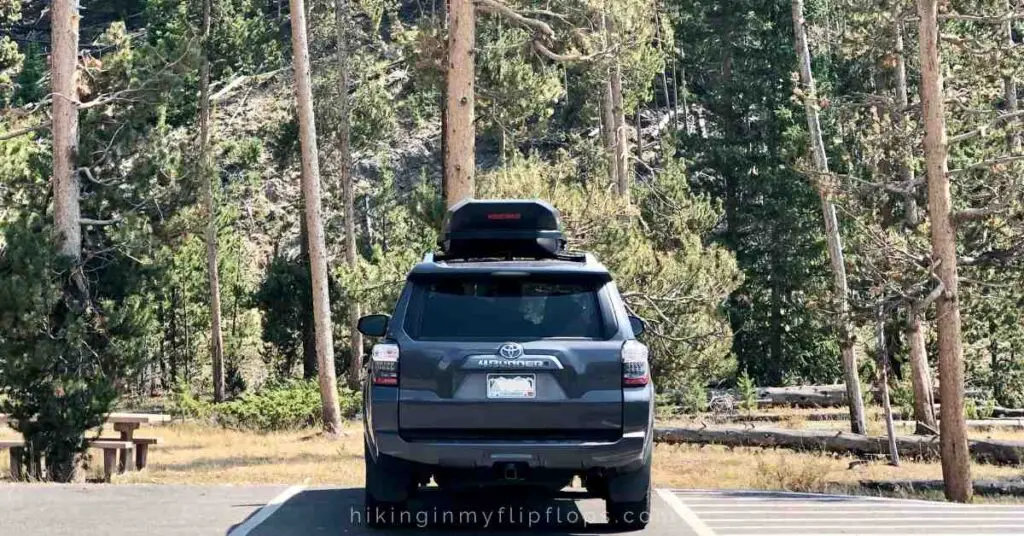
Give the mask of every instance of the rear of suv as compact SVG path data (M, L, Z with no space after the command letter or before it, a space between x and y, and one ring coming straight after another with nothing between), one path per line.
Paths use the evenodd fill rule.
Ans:
M636 340L644 325L628 313L610 274L592 255L566 253L556 210L542 201L467 201L452 207L445 220L441 253L430 254L412 269L392 315L370 315L359 320L360 332L381 339L372 349L364 395L366 502L371 524L386 524L417 489L433 480L440 488L459 491L496 486L527 486L555 493L579 476L590 494L605 499L609 522L624 528L642 528L649 518L654 395L649 372L647 347Z

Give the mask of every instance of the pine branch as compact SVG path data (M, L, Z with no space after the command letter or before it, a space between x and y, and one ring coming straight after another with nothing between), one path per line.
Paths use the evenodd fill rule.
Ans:
M937 16L938 20L943 21L956 21L977 22L991 24L1004 24L1009 21L1020 19L1024 19L1024 11L1009 11L1001 15L993 16L987 16L953 13L944 13ZM919 22L920 18L916 16L903 18L903 22Z
M915 305L915 309L922 312L925 310L937 299L945 292L945 286L940 280L937 285L922 301Z
M969 171L990 167L995 165L1009 163L1024 160L1024 155L1013 155L1009 156L1004 156L982 161L963 168L952 170L948 172L951 175L959 174Z
M474 0L475 6L483 12L501 16L520 26L531 29L536 33L550 39L554 39L555 34L552 28L546 23L538 19L525 16L506 5L496 0Z
M1009 207L1004 203L981 208L973 208L961 210L954 213L953 218L956 223L961 223L966 222L983 220L991 216L1005 213Z
M79 223L82 225L101 226L112 225L121 222L122 220L119 216L111 219L101 220L89 218L79 218Z
M972 130L949 138L948 142L950 145L966 141L978 136L984 135L988 130L997 126L1001 123L1006 122L1019 117L1024 117L1024 111L1018 111L1008 114L1000 115L984 125Z
M45 122L32 126L19 129L1 134L0 135L0 141L4 141L32 132L50 128L52 121L45 121Z
M612 51L608 50L604 50L588 55L584 55L572 54L568 55L555 53L549 49L539 41L534 41L533 44L535 49L542 55L553 61L560 62L588 62L603 56L611 55Z

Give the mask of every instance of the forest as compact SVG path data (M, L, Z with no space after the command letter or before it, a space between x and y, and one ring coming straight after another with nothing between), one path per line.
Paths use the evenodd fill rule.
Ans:
M845 383L851 403L880 383L934 429L933 385L949 386L950 416L965 388L976 406L1024 407L1024 113L1018 106L1024 74L1024 4L1019 0L452 0L307 0L298 18L294 0L84 0L77 7L62 1L0 0L0 409L25 416L50 412L81 430L123 399L178 394L221 402L333 368L344 385L358 391L362 357L370 346L351 327L360 313L389 312L409 267L435 247L445 207L458 198L543 198L560 209L572 249L594 251L613 273L632 313L645 320L656 385L667 397L752 382L760 387ZM469 43L450 38L469 21ZM300 26L308 58L296 52Z

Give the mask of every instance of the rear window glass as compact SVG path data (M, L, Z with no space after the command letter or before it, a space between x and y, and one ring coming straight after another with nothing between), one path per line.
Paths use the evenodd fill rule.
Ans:
M419 339L444 340L472 339L491 340L522 340L552 338L606 339L605 330L598 294L599 283L584 282L544 281L514 278L468 279L443 279L419 282L408 312L405 328L411 337Z

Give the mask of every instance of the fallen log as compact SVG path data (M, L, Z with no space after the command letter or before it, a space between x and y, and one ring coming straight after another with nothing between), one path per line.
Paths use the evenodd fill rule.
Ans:
M1008 419L968 419L965 421L968 428L971 429L983 431L995 429L1011 429L1024 430L1024 419L1014 418ZM912 427L915 425L915 421L905 420L900 420L896 423L901 426Z
M845 385L824 385L819 386L776 387L758 388L757 395L763 405L776 406L805 407L831 407L844 405L846 401Z
M800 451L826 452L861 455L879 455L888 453L888 438L880 436L867 436L840 431L820 430L804 430L773 428L744 428L721 426L704 426L700 427L658 427L655 431L655 441L667 443L714 444L734 447L739 446L752 447L785 448ZM1003 465L1017 465L1024 462L1024 442L971 440L968 445L972 458L978 461ZM939 459L939 441L937 436L896 436L896 447L902 455L917 459L930 460Z
M863 480L858 482L863 489L871 491L902 494L929 491L944 491L944 483L940 480L907 480L887 481ZM1024 480L978 480L973 483L975 494L989 496L1014 496L1019 497L1024 496Z
M1003 418L1024 418L1024 409L1016 408L1012 408L998 407L998 406L993 409L992 417Z
M757 389L757 395L760 406L820 407L834 407L846 405L846 389L844 384L834 384L830 385L820 385L781 387L765 387ZM1024 409L1016 410L1005 408L996 408L1010 413L1004 416L1024 417ZM984 394L978 390L969 390L965 393L967 397L977 398ZM881 390L874 387L871 391L872 396L876 398ZM941 401L937 392L933 395L936 402Z

